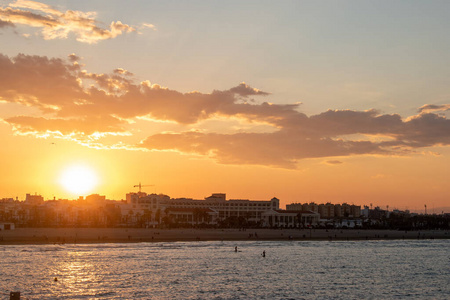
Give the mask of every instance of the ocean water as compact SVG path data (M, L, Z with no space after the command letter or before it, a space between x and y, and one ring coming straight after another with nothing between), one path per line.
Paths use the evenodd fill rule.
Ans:
M290 241L188 242L120 244L54 245L20 245L0 246L0 299L9 299L9 291L21 291L21 299L450 299L450 240L388 240L384 241ZM262 257L263 250L267 256Z

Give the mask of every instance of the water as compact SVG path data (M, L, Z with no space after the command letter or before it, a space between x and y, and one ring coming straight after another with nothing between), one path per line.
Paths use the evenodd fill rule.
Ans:
M329 242L325 241L243 242L190 242L123 244L63 245L26 245L1 247L0 286L1 299L9 299L9 291L20 291L23 299L406 299L450 299L450 240L392 241L381 241ZM266 250L266 257L261 256L262 250ZM233 252L236 245L239 252Z

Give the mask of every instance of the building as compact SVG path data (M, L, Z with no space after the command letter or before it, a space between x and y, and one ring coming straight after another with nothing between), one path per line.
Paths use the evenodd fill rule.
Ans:
M320 204L319 207L319 212L321 219L333 219L335 215L334 212L334 205L330 203L325 203L327 204Z
M350 205L346 203L340 204L333 204L329 203L316 205L318 204L313 202L309 203L300 204L302 203L295 203L286 205L286 210L290 211L295 210L311 211L319 214L321 219L328 219L348 217L352 217L357 218L361 216L361 207L356 205Z
M262 213L263 222L263 226L268 227L276 227L299 228L306 228L314 226L318 224L320 216L318 213L310 211L281 210L272 210L272 209Z
M355 205L351 205L350 210L350 216L351 216L355 218L357 218L361 217L362 213L361 212L361 206Z
M106 202L106 196L101 195L97 194L92 194L87 196L86 197L85 199L86 203L87 203L94 206L104 206Z
M166 217L170 219L170 223L195 225L202 224L217 224L218 218L218 213L210 208L169 208L165 210Z
M302 203L295 203L286 205L286 210L307 211L311 211L317 213L319 212L319 205L313 202L309 203L300 204Z
M40 195L36 195L26 194L25 204L34 205L40 205L44 203L44 198Z
M164 215L169 212L173 217L177 214L182 215L193 215L194 209L209 209L211 217L216 221L224 220L228 218L244 218L248 221L259 222L262 218L262 213L271 209L279 210L279 199L273 197L270 201L264 200L230 199L226 200L226 194L222 193L216 193L202 200L187 198L179 198L173 199L166 195L147 194L142 191L137 193L130 193L126 195L126 204L122 208L126 213L131 211L133 215L137 213L141 214L147 211L151 216L151 225L161 222ZM183 212L174 210L175 209L185 209ZM186 217L190 220L191 217ZM193 220L188 222L194 222Z
M226 194L212 194L211 196L207 197L203 200L198 200L183 198L175 199L171 199L165 202L165 206L172 208L210 208L218 213L218 220L235 217L237 218L241 217L249 221L259 222L262 218L262 213L271 209L279 210L279 199L273 197L270 201L264 200L250 200L234 199L226 200Z
M15 228L15 224L13 223L0 223L0 231L7 230L14 230Z
M302 210L303 208L303 204L299 203L290 203L292 204L287 204L286 206L286 210Z

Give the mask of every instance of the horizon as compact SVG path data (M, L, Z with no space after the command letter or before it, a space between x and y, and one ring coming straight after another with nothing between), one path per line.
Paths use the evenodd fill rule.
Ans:
M379 209L392 212L396 210L401 211L408 211L412 213L426 214L430 215L437 214L437 215L450 213L450 206L442 207L429 207L421 209L411 209L407 207L404 208L387 206L383 207L378 206L371 203L365 204L366 203L360 204L356 203L338 202L333 203L331 202L318 202L314 201L306 202L298 201L296 202L291 202L284 205L280 205L280 209L286 209L286 205L295 204L318 204L316 205L329 204L337 205L342 204L355 205L362 208ZM0 200L6 200L11 199L14 201L25 202L27 195L43 197L43 201L65 201L63 200L72 201L86 200L87 197L96 195L105 197L105 200L112 201L126 201L126 199L109 198L101 193L93 192L86 195L73 198L64 198L53 196L53 198L48 198L36 193L32 194L30 193L26 193L24 198L19 199L19 196L13 197L1 197ZM168 196L172 199L182 199L205 200L210 196L205 196L202 198L194 198L187 196L175 198L166 193L148 193L142 190L142 194L149 195L163 195ZM226 201L233 200L258 201L269 201L276 196L261 199L235 198L226 198ZM141 192L132 191L125 194L137 194ZM217 193L215 192L210 195L219 194L228 194L223 192Z
M203 191L226 191L229 199L262 199L279 198L281 208L291 203L345 203L414 211L441 209L450 213L450 93L449 84L450 40L448 36L450 2L435 1L321 2L312 1L250 2L181 2L136 1L130 4L119 1L2 1L0 6L0 135L2 142L0 149L0 195L15 199L24 190L39 194L47 199L58 197L70 199L100 191L109 199L120 199L138 184L157 193L169 191L172 198L204 199Z

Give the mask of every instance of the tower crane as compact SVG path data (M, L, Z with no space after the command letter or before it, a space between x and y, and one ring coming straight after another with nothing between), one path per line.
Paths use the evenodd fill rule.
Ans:
M134 187L138 187L139 189L139 193L141 193L141 189L142 187L146 187L155 186L153 185L143 185L140 183L137 185L132 186Z

